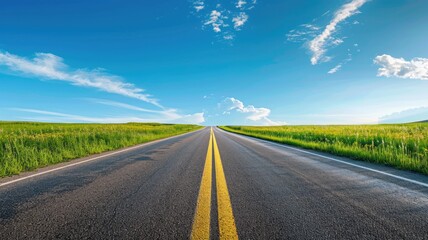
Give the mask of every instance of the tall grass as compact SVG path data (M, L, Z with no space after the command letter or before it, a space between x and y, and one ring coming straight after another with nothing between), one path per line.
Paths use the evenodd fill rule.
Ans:
M359 160L368 161L387 165L402 169L428 174L428 123L417 123L413 124L383 125L329 126L289 126L267 127L225 126L220 128L228 131L256 137L281 143L293 145L326 152Z
M63 124L41 123L19 122L0 122L0 177L8 176L40 167L65 161L72 159L138 144L187 132L201 128L200 126L192 125L152 124L137 123L121 124Z

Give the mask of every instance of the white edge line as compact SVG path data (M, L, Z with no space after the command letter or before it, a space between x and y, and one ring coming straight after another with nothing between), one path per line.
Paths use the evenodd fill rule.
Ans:
M197 132L202 130L206 128L206 127L195 131L189 132L182 134L152 141L146 143L120 150L118 150L114 152L87 159L79 162L73 163L63 166L48 170L23 177L3 183L0 183L0 187L1 187L15 183L21 181L42 175L60 170L92 161L102 158L108 157L114 155L132 150L150 145L160 142L183 136L189 134Z
M428 187L428 184L426 183L399 176L393 174L378 170L363 166L356 164L351 163L341 160L330 157L325 156L293 147L291 147L287 145L274 142L254 137L244 135L237 133L231 132L218 128L219 129L227 133L235 135L242 138L249 138L261 141L267 143L269 143L300 152L315 156L334 161L366 170L374 172L405 181L422 186L427 187Z

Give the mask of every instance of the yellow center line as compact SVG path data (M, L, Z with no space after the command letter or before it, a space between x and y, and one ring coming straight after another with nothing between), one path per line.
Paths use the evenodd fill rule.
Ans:
M191 235L191 239L210 239L210 225L211 199L212 177L212 156L213 150L212 146L213 138L213 132L211 127L210 137L204 169L202 177L201 184L197 201L197 205L193 223Z
M233 240L238 238L237 231L228 189L218 146L213 130L211 128L209 141L205 164L202 177L193 224L190 239L210 239L210 228L212 184L212 164L213 150L214 148L215 168L215 172L217 195L219 234L219 239Z
M238 239L238 236L234 217L228 189L227 184L219 151L214 133L212 132L214 147L215 169L216 180L217 198L218 210L219 232L219 239L225 239L229 240Z

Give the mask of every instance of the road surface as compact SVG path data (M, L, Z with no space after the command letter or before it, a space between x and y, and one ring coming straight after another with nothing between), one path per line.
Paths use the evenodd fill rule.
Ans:
M0 239L207 239L330 239L428 239L428 177L315 152L291 148L277 144L225 132L216 128L206 128L199 131L115 153L82 159L58 166L51 167L11 178L0 179Z

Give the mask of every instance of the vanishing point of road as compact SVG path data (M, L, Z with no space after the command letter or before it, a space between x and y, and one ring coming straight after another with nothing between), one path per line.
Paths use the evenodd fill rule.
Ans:
M428 177L416 174L312 151L282 145L226 132L217 128L207 128L198 131L122 150L76 160L10 178L0 179L0 239L214 239L421 239L428 239Z

